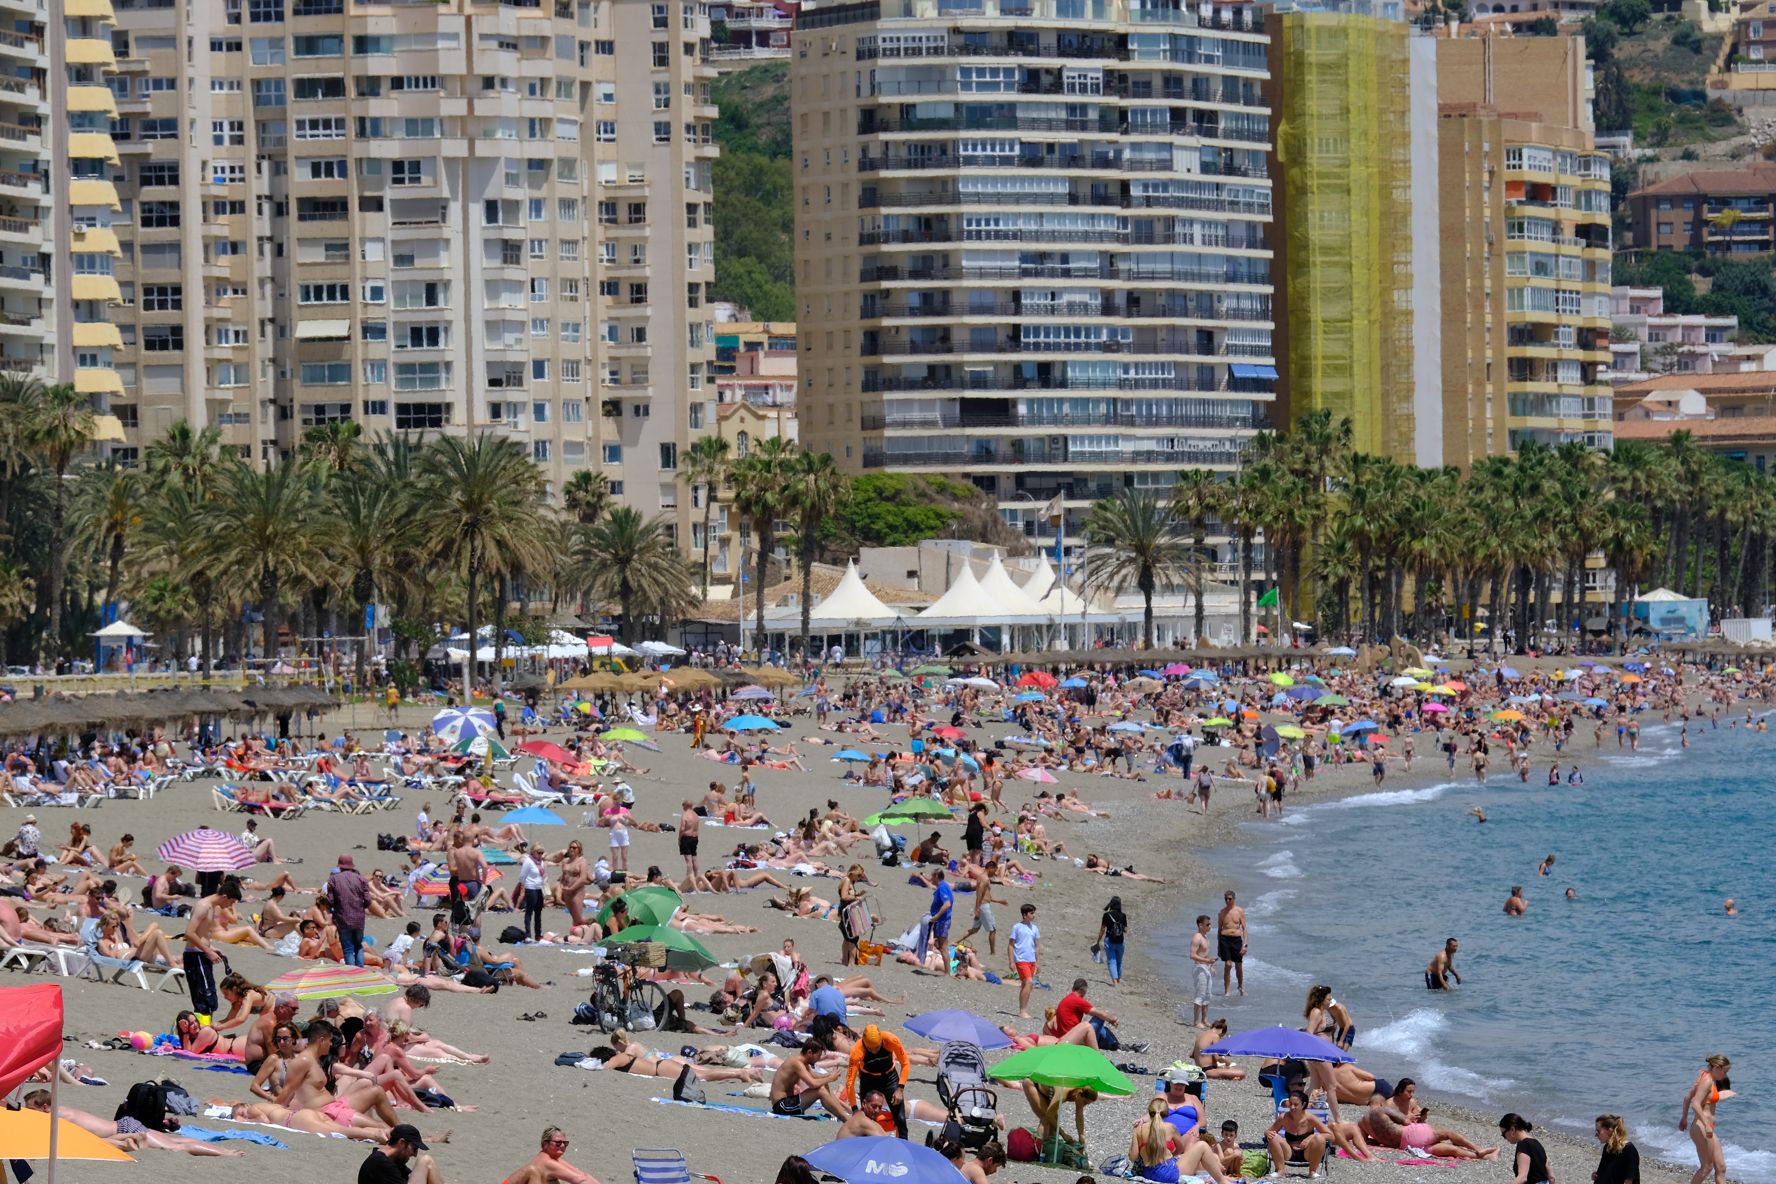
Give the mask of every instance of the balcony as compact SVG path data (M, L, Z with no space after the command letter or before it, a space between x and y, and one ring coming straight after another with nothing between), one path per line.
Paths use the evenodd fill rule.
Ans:
M1190 376L1154 377L1123 377L1106 380L1081 381L1077 379L1007 377L991 376L984 378L970 375L932 378L865 378L861 386L863 393L924 393L941 394L946 392L996 394L1034 391L1084 395L1107 391L1202 394L1232 392L1231 382L1224 377L1215 382L1205 384ZM1233 392L1260 395L1268 392Z
M1269 358L1270 352L1247 352L1243 346L1237 353L1224 344L1198 348L1204 344L1187 338L1160 338L1147 342L1108 340L1038 340L1026 341L1019 337L1008 337L980 345L967 341L940 340L932 341L881 341L875 356L938 356L956 354L992 354L1067 355L1071 354L1168 355L1195 357L1234 357ZM872 356L866 346L861 352L865 356Z
M987 466L1003 466L1024 469L1054 467L1075 470L1098 466L1235 467L1240 463L1243 450L1239 442L1229 441L1225 447L1181 446L1074 452L1062 449L1060 455L1031 454L1016 441L977 440L966 444L926 449L888 451L878 446L864 445L863 468L870 469L939 468L965 472Z
M1104 428L1109 427L1196 428L1233 431L1266 430L1269 423L1262 404L1253 403L1248 413L1234 414L1186 413L1141 414L1118 410L1099 415L1048 414L1009 412L946 411L938 413L886 412L865 414L859 418L862 430L1014 429L1041 430L1060 428Z
M1207 319L1202 312L1192 313L1188 303L1156 300L1133 302L1106 300L1099 302L1064 302L1045 304L1030 302L995 302L988 304L971 303L943 305L885 303L872 310L867 305L860 310L860 319L953 319L986 317L1035 319L1054 318L1082 319L1103 318L1130 319ZM1270 347L1264 347L1256 356L1270 357Z
M974 169L1021 169L1037 171L1177 172L1173 158L1151 159L1129 157L1119 153L1103 153L1090 156L1076 155L1063 158L1045 157L1017 157L1008 155L963 153L957 154L859 156L858 167L860 172ZM1226 166L1215 174L1264 178L1267 172Z

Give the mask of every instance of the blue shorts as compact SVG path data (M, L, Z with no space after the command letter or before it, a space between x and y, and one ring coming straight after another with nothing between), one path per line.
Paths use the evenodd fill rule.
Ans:
M1158 1182L1158 1184L1177 1184L1180 1178L1176 1159L1169 1159L1156 1165L1142 1167L1138 1169L1138 1174L1141 1179Z

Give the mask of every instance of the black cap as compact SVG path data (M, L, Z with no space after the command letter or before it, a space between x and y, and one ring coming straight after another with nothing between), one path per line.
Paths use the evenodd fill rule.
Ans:
M392 1145L398 1142L405 1142L419 1150L425 1150L429 1149L427 1145L422 1139L419 1130L412 1125L403 1123L395 1125L388 1133L387 1143Z

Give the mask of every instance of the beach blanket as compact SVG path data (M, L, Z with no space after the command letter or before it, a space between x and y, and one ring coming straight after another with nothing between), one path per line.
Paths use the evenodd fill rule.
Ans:
M193 1067L201 1070L214 1071L252 1075L240 1058L215 1054L204 1054L162 1047L158 1047L144 1055L160 1057L171 1057L194 1063Z
M235 1140L286 1149L288 1145L272 1136L257 1131L243 1130L217 1130L181 1124L178 1134L198 1141L212 1143Z
M823 1121L834 1120L832 1116L824 1113L812 1113L797 1115L780 1115L773 1113L768 1109L711 1102L698 1102L679 1101L665 1097L656 1097L651 1100L661 1104L676 1105L750 1116L760 1116L779 1119L810 1121Z

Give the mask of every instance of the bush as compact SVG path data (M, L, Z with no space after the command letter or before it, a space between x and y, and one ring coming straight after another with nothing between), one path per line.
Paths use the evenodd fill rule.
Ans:
M1672 45L1677 48L1683 49L1695 54L1700 54L1703 48L1701 35L1699 30L1693 22L1684 21L1677 25L1672 36Z

